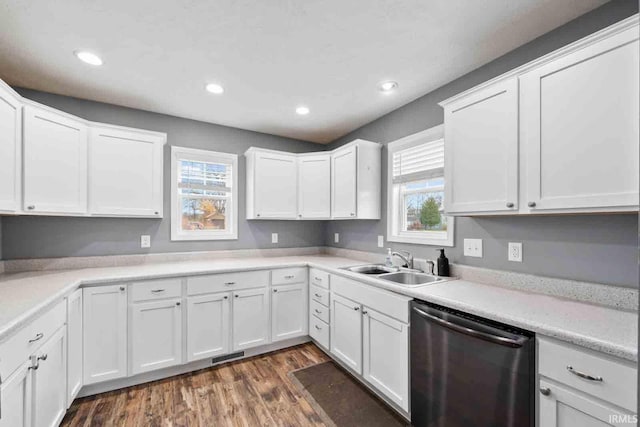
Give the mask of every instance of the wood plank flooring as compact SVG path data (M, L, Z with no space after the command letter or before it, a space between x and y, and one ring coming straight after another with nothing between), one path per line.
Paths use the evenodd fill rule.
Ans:
M310 404L286 375L291 371L327 361L328 357L313 344L308 343L286 349L166 379L76 400L67 413L61 425L65 427L90 426L156 426L160 427L203 426L325 426Z

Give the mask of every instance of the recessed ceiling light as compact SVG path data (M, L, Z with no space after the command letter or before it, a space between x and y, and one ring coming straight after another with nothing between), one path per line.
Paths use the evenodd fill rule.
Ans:
M73 52L77 58L86 63L91 65L98 66L102 65L103 63L102 59L100 57L93 53L86 51L79 51L81 50Z
M310 110L308 107L304 106L300 106L296 108L296 113L299 115L305 115L309 114Z
M221 85L213 83L211 83L206 85L206 90L214 94L220 94L224 93L224 89Z
M389 93L393 91L398 88L398 83L394 81L386 81L379 84L379 90L385 93Z

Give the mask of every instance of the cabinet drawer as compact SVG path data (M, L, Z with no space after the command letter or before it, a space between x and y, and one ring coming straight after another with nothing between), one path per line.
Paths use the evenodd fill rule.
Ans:
M180 297L182 293L182 278L168 278L170 279L149 280L151 281L137 282L132 284L130 293L131 295L132 301L154 300Z
M51 309L34 320L0 345L0 377L7 378L17 368L28 360L30 356L34 353L65 323L66 315L66 300L62 300Z
M276 285L297 283L301 283L306 282L307 269L303 267L301 268L295 268L272 270L272 277L271 281L272 285Z
M542 375L634 412L637 410L636 402L637 390L637 370L632 364L614 360L613 358L571 345L546 338L538 337L539 359L539 373ZM595 378L602 378L602 381L585 379L577 374L585 374Z
M326 323L330 323L329 308L324 306L318 302L314 300L312 300L310 305L311 313L314 316L320 319Z
M309 335L315 340L323 347L326 349L329 349L329 328L328 324L317 318L311 316L310 320Z
M213 275L195 276L187 278L187 291L188 295L196 295L210 293L252 288L261 287L265 287L269 285L269 271L266 270L262 271L255 271L231 273L217 274Z
M310 285L310 292L311 300L318 302L323 305L327 307L329 306L329 291L320 287L316 285Z
M329 290L329 273L311 267L309 275L310 279L310 283L321 287Z

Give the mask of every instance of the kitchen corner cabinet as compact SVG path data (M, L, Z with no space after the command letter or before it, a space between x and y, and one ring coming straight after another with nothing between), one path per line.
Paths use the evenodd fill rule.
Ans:
M94 216L117 216L161 218L163 206L163 147L166 141L166 135L160 133L115 127L104 125L92 125L89 134L89 213Z
M331 340L330 338L331 354L333 355L357 373L362 375L362 317L360 304L336 294L332 294L330 310L331 318Z
M266 287L254 289L242 290L233 292L232 322L233 336L233 350L236 351L269 343L269 302L268 289Z
M620 22L443 102L445 122L445 177L447 184L444 203L446 213L452 215L541 214L637 211L639 203L639 96L638 75L640 71L638 14Z
M68 115L29 105L24 106L24 138L23 142L24 210L30 213L49 214L72 214L79 215L87 213L87 129L85 122Z
M67 407L69 407L78 394L83 384L83 362L82 358L83 350L83 333L82 322L83 310L82 289L78 289L67 297L67 383Z
M230 353L230 292L223 292L206 295L192 296L187 298L187 358L189 362Z
M127 376L127 287L123 285L111 285L107 286L89 287L83 289L83 368L84 384L86 385L123 377Z
M298 217L301 219L330 219L331 213L331 155L328 153L319 153L317 154L303 154L298 157Z
M22 133L22 107L19 96L0 80L0 213L14 213L20 210L21 188L21 171Z
M297 157L293 154L264 150L251 149L246 153L247 163L247 219L297 219Z
M286 339L306 335L307 331L308 317L306 283L300 283L296 284L273 286L271 289L271 309L272 313L271 324L271 332L272 342L280 341Z
M356 140L331 152L331 215L333 219L380 219L381 201L381 145L373 142L362 140Z

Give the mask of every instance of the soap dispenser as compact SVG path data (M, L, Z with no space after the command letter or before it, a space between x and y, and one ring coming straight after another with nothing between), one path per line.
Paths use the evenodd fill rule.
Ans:
M385 264L388 268L389 267L393 266L393 262L392 257L393 257L391 248L387 248L387 254L385 260Z
M449 270L449 263L448 259L445 255L445 249L439 249L440 253L440 255L437 260L437 272L438 276L444 276L446 277L450 275Z

